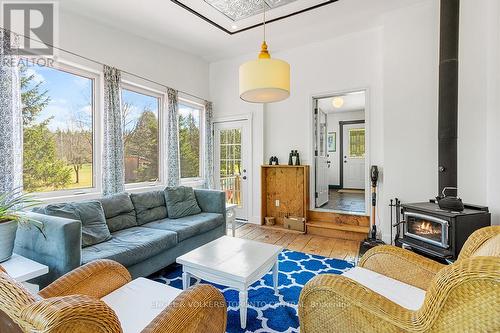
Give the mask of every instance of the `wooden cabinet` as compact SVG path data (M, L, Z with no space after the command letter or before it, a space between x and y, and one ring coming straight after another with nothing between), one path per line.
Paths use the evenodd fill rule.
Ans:
M283 226L283 218L289 216L302 217L306 218L309 207L309 174L310 170L308 165L298 166L290 166L286 165L272 166L266 165L261 167L262 193L261 199L262 203L262 213L261 224L264 224L264 217L276 217L276 226Z

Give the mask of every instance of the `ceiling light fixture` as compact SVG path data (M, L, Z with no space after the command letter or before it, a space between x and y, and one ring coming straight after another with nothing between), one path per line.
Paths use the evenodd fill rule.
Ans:
M341 97L334 97L332 101L333 106L338 109L339 108L341 108L344 104L344 99Z
M257 59L246 62L239 67L239 88L240 98L245 101L255 103L270 103L284 100L290 96L290 66L287 62L277 59L272 59L269 53L266 41L266 20L265 3L264 5L263 24L264 36L264 40L261 47L261 51Z

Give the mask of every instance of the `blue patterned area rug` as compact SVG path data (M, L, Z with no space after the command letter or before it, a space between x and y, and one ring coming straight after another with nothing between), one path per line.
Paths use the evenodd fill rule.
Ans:
M279 257L279 295L274 294L271 272L255 283L249 289L247 324L246 330L241 329L238 304L238 291L221 285L212 284L223 293L228 305L228 318L227 331L231 333L240 332L285 332L290 333L299 331L299 323L297 311L297 307L300 293L306 283L318 274L339 274L353 267L353 263L341 260L287 250L283 250ZM182 289L181 266L177 265L171 265L161 272L151 277L153 280L170 285L176 288Z

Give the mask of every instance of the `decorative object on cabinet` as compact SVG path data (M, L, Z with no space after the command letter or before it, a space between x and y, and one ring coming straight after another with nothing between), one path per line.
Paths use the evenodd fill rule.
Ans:
M297 150L291 150L290 154L289 155L289 160L288 165L293 166L300 166L300 158L299 154Z
M271 156L271 157L269 161L269 165L279 165L279 161L277 157L275 156Z

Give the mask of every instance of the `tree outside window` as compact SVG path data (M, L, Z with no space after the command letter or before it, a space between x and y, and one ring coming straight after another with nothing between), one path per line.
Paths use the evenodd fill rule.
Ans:
M148 182L155 182L159 180L159 120L160 98L141 93L127 89L122 89L122 104L124 131L124 142L125 156L124 160L125 170L125 184Z
M23 173L24 191L29 192L49 192L59 190L93 188L93 98L94 80L89 78L54 68L20 65L23 126Z
M202 107L181 102L179 105L179 142L180 164L180 168L181 178L197 178L201 177L200 149L201 145L201 117L203 109Z

